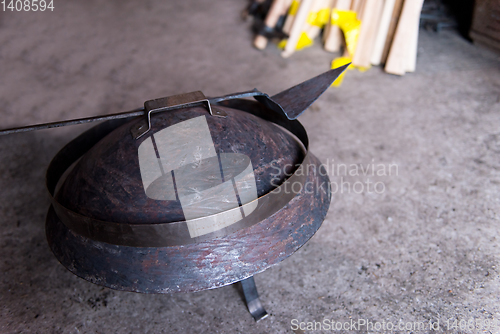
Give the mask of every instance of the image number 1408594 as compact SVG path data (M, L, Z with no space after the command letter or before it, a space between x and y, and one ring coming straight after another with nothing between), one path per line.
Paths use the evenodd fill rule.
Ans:
M32 11L44 11L48 10L52 11L55 9L53 0L9 0L2 0L1 2L3 11L12 11L10 12L18 11L16 12L25 11L25 12Z

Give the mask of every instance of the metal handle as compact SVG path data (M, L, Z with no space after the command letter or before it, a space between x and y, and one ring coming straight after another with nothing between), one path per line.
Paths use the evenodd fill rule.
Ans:
M140 122L130 130L133 137L136 140L140 138L150 131L151 127L151 114L154 113L166 111L199 104L205 104L208 110L212 116L224 117L228 116L222 109L214 109L211 107L209 99L200 91L195 91L193 92L175 95L147 101L144 104L144 108L146 112L146 120Z

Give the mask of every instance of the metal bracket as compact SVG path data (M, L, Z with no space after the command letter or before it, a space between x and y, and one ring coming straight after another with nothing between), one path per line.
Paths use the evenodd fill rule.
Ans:
M224 111L218 108L212 108L210 102L201 91L196 91L194 92L176 95L147 101L144 103L144 107L146 114L146 120L141 121L131 129L131 133L134 139L138 139L151 130L151 114L154 113L166 111L199 104L205 104L208 110L212 116L224 117L228 116Z
M255 321L259 321L265 318L269 315L263 307L259 299L259 297L253 276L248 278L240 281L247 306L249 311L253 317Z

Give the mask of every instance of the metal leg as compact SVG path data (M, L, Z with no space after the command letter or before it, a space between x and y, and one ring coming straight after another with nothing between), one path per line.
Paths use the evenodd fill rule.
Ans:
M267 317L268 314L261 304L253 276L252 276L240 282L248 309L256 322Z

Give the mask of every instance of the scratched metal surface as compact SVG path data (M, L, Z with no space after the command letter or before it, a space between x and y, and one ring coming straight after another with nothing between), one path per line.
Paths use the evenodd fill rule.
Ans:
M434 33L420 30L417 71L400 78L384 74L377 66L364 73L348 72L341 88L329 90L299 118L309 132L310 149L321 161L341 164L398 163L400 176L377 178L387 186L384 194L343 192L334 194L331 206L320 231L292 256L255 277L261 299L271 316L256 325L233 285L194 293L162 294L142 294L111 290L76 277L59 263L51 251L45 237L45 219L50 202L44 186L45 169L59 149L88 127L81 126L0 138L0 333L293 333L290 320L317 321L327 318L342 321L361 318L377 321L409 321L441 319L441 332L458 333L442 326L446 319L500 319L499 232L500 136L500 61L497 55L474 46L452 32ZM263 52L252 49L250 27L237 16L246 3L235 1L101 1L67 1L57 1L55 13L0 13L0 102L3 127L133 110L149 99L200 89L209 97L256 88L272 95L327 70L335 54L324 53L319 43L284 60L272 44ZM344 176L344 182L366 181L367 176ZM342 176L330 175L330 181L339 183Z
M130 129L143 119L139 118L120 127L104 138L83 157L68 176L57 197L62 204L76 212L96 219L135 224L183 221L184 217L180 203L176 201L157 201L146 196L142 182L138 158L138 148L149 136L135 140L130 133ZM285 179L285 172L289 175L304 158L301 146L294 138L271 123L250 114L224 108L228 114L226 118L212 117L204 107L192 107L163 113L152 117L152 133L194 117L205 116L211 133L216 152L221 153L241 153L250 157L255 175L258 196L262 196L273 189ZM174 156L183 153L183 146L179 144L178 147L172 147Z
M150 293L191 292L215 288L230 284L260 272L280 262L292 254L313 236L321 225L329 205L330 196L318 187L328 181L328 177L311 173L306 181L314 185L309 193L304 192L296 197L283 209L260 223L238 231L227 236L189 245L151 248L118 246L91 240L70 231L60 222L54 212L50 210L46 228L48 240L52 250L61 263L78 276L97 284L119 290ZM314 163L320 162L314 157Z
M314 156L309 163L306 182L313 186L298 192L294 199L272 216L255 225L216 239L188 245L152 248L119 246L93 240L79 235L65 227L51 209L48 214L46 231L50 246L59 261L75 274L92 282L119 290L149 293L191 292L219 287L233 283L258 273L280 262L292 254L311 238L321 225L329 206L328 177L325 172L319 173L320 162ZM125 124L108 134L84 155L68 175L56 197L66 207L80 214L97 219L125 224L164 223L185 220L180 203L176 201L156 201L147 197L144 190L139 169L137 150L146 137L135 140L129 130L142 119L137 119ZM191 107L159 114L152 118L152 133L186 120L205 115L217 153L243 153L251 159L255 177L258 197L266 194L293 172L304 157L303 149L300 143L288 133L269 122L248 113L230 108L222 107L227 114L226 118L212 117L204 107ZM248 101L247 107L266 113L272 112L256 102ZM173 154L181 154L183 146L173 147ZM313 163L319 170L309 168Z

